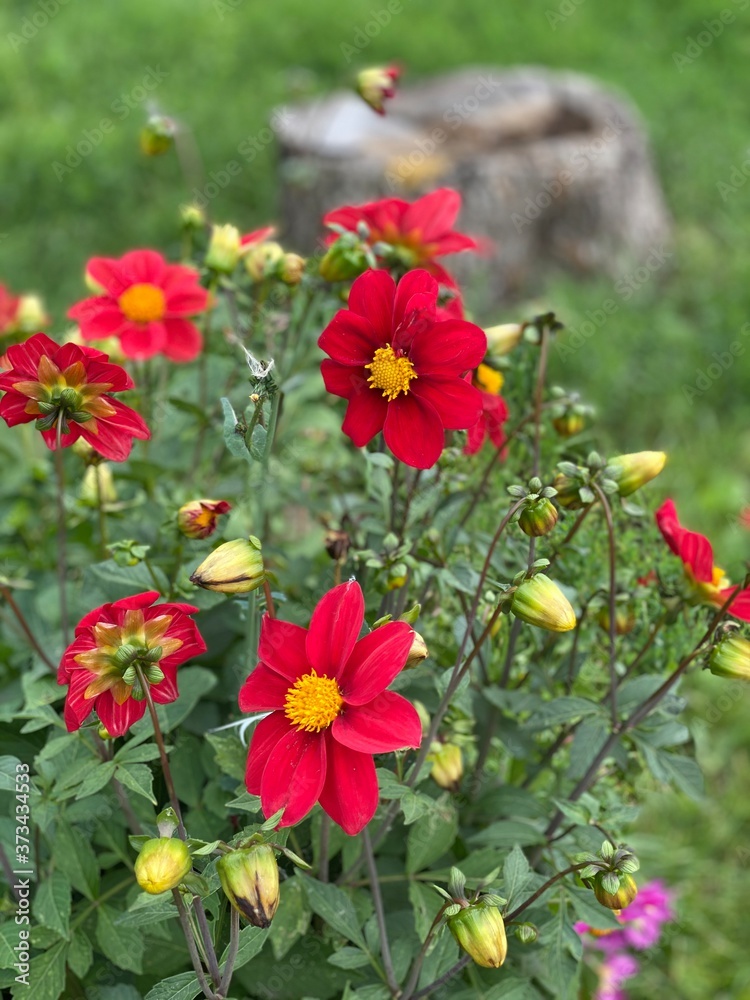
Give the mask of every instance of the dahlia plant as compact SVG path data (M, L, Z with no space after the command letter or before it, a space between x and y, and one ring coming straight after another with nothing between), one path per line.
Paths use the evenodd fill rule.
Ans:
M621 996L673 912L670 893L656 881L639 890L639 861L631 849L644 790L670 784L698 796L701 782L678 688L686 674L710 666L716 683L750 676L749 591L716 568L710 542L681 525L658 480L665 458L657 441L617 441L624 454L601 455L589 409L569 387L551 384L551 351L565 326L553 313L496 317L484 329L442 257L481 248L482 240L459 231L460 195L442 188L411 202L394 198L330 211L307 260L275 241L271 225L243 236L234 224L210 225L198 205L182 210L182 259L174 263L152 249L126 250L118 259L92 257L85 270L90 290L47 333L19 329L16 299L2 290L2 323L14 333L0 364L4 509L11 529L0 536L2 555L3 870L7 881L0 918L0 985L16 998L144 997L148 1000L243 997L376 999Z

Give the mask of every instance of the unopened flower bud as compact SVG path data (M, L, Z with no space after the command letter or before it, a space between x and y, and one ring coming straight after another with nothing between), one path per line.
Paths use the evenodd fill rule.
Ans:
M522 324L511 323L498 325L485 329L488 347L488 354L498 357L506 355L520 342L524 329Z
M260 541L251 535L248 539L236 539L218 546L199 566L190 577L191 582L208 590L224 593L247 593L263 585L264 579L264 568Z
M519 519L519 526L526 535L533 537L539 537L547 534L553 529L557 522L558 516L557 510L548 498L540 497L534 500L527 501L526 506L522 509Z
M425 659L429 656L429 651L421 634L414 630L412 644L404 669L410 669L416 667Z
M738 635L729 635L724 638L713 648L709 660L709 668L711 673L718 676L742 680L750 680L750 641Z
M114 738L109 732L104 725L100 724L98 727L97 732L98 735L101 740L110 740Z
M15 323L19 331L23 333L33 333L45 329L50 323L49 317L46 313L41 299L37 295L27 294L20 297L15 317Z
M190 852L184 841L169 837L163 837L148 840L141 849L135 864L135 873L137 881L141 888L151 894L158 894L174 888L182 881L192 868Z
M618 635L624 635L629 633L634 628L636 620L633 610L628 606L620 606L616 606L615 621L615 633ZM605 606L600 609L597 615L597 622L604 631L609 633L610 627L610 615L609 608Z
M279 276L284 283L290 285L297 285L301 281L305 271L306 263L305 258L295 253L286 253L282 260L279 272Z
M557 433L562 437L570 437L581 432L585 426L585 417L581 414L574 411L568 411L556 417L552 420L552 424Z
M110 463L105 462L98 464L90 464L85 470L81 488L81 499L90 505L109 504L117 502L117 493Z
M448 742L442 743L436 741L432 746L427 759L432 765L430 775L439 787L455 792L459 790L460 782L463 775L463 761L461 749L457 744Z
M180 220L183 226L188 229L201 229L207 224L207 218L204 209L196 203L189 204L180 206Z
M381 115L385 114L384 101L395 96L396 90L395 85L400 75L400 71L395 65L384 67L374 67L363 70L358 73L356 81L356 91L371 108Z
M330 246L319 265L319 272L325 281L332 282L350 280L363 273L369 266L365 252L359 244L351 245L351 238L338 240Z
M247 273L254 282L259 282L273 275L280 266L285 256L283 248L275 241L264 241L252 246L244 258L244 262Z
M538 930L535 925L528 923L523 923L515 928L515 935L522 944L527 944L534 943L538 937Z
M594 892L597 900L604 906L613 910L622 910L635 900L638 891L636 883L632 876L628 874L619 875L619 888L613 892L607 891L602 882L608 876L601 873L594 879Z
M566 632L576 627L576 617L573 608L557 584L545 575L540 573L521 583L513 594L511 610L515 616L528 623L554 632Z
M408 569L405 564L399 562L390 567L387 580L386 586L389 591L399 589L405 585L408 574Z
M607 468L607 476L617 483L619 496L627 497L660 474L664 467L666 460L665 452L645 451L637 453L622 455L609 460Z
M177 129L175 121L163 115L152 115L142 130L140 136L140 144L142 152L148 156L157 156L162 155L171 149Z
M578 510L585 506L584 502L580 499L579 488L580 484L573 478L561 473L555 476L552 486L556 489L557 493L555 498L559 505L569 510Z
M326 533L324 544L328 555L337 562L344 561L351 544L351 540L347 532L340 530L329 529Z
M205 260L206 266L216 271L228 274L233 272L240 258L241 244L241 235L238 229L231 224L213 225Z
M231 509L231 504L224 500L214 500L203 498L191 501L180 507L177 514L177 522L179 530L188 538L201 539L208 537L217 529L219 516L228 513Z
M496 906L479 901L468 905L455 914L447 918L449 929L460 947L469 954L476 964L488 968L499 968L504 963L507 952L507 943L504 922L500 911Z
M223 890L233 908L250 923L261 928L268 928L279 904L279 870L273 850L268 844L257 844L221 856L216 865Z

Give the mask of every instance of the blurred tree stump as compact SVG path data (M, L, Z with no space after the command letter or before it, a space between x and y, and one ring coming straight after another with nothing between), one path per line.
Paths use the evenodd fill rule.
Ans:
M460 278L479 289L483 306L534 292L550 269L560 268L579 274L603 274L616 278L670 240L670 219L654 168L645 129L634 106L588 77L531 67L508 70L469 68L403 89L389 104L386 117L379 117L353 94L344 93L283 109L278 116L282 182L281 209L286 241L298 248L314 246L320 242L322 213L338 205L360 203L387 195L413 199L439 186L456 187L465 198L459 229L489 238L493 247L483 259L466 253L447 262Z

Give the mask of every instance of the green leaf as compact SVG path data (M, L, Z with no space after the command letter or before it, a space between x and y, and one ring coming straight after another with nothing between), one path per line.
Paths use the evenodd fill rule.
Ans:
M647 765L657 781L674 784L677 788L694 801L702 801L704 797L704 779L699 767L695 760L686 756L658 750L641 740L636 740Z
M51 845L53 858L58 870L66 875L74 888L93 901L99 893L99 865L90 840L82 836L77 829L64 822L59 822Z
M22 762L16 757L8 755L0 756L0 791L15 791L16 775L20 773L16 771L16 766Z
M502 820L491 824L483 830L476 833L469 838L469 843L476 843L496 847L510 848L516 845L528 846L545 842L543 834L537 829L529 824L514 820Z
M588 926L601 930L616 929L622 926L617 919L613 911L598 903L592 891L574 886L568 885L566 889L568 896L579 919L585 922Z
M406 870L410 875L423 870L447 852L455 840L458 829L458 820L456 811L446 796L435 802L429 812L410 827L407 840Z
M191 972L185 972L163 980L151 989L146 995L145 1000L194 1000L202 991L195 975Z
M214 750L217 765L223 773L239 781L244 781L247 759L247 748L236 734L221 734L207 733L205 737Z
M312 910L322 918L337 932L362 948L366 948L365 940L361 930L359 921L353 903L345 891L329 883L323 883L311 878L304 878L303 883Z
M144 926L164 921L164 920L178 917L178 912L171 895L167 893L156 895L151 895L145 892L138 895L127 911L119 914L115 920L116 926Z
M370 960L367 954L358 948L347 946L331 954L328 958L329 963L339 968L351 970L363 967L370 964Z
M78 800L94 794L106 786L114 774L116 766L112 761L101 761L93 769L87 772L76 793L75 799Z
M57 1000L61 995L65 987L65 970L66 964L67 942L60 942L30 961L27 984L15 982L10 993L17 1000Z
M197 666L192 666L179 670L179 686L180 694L177 700L167 705L157 705L157 712L162 731L166 733L178 726L193 710L198 703L217 683L217 676L208 670ZM146 716L130 728L131 738L129 745L134 746L152 737L153 729L150 717Z
M241 458L252 464L253 459L245 443L244 433L238 426L238 419L230 402L225 396L220 400L224 417L223 430L223 439L228 450L234 457Z
M435 917L442 905L441 900L434 889L416 880L410 880L408 890L409 899L414 913L414 926L420 941L424 942Z
M268 932L264 929L250 925L241 930L239 936L239 945L235 965L236 969L241 967L253 959L262 949L268 937ZM228 945L222 955L220 961L221 967L228 957Z
M106 905L99 905L97 913L96 939L104 955L119 968L139 974L142 972L142 959L145 942L140 934L132 928L116 924L120 914L112 908Z
M10 920L0 925L0 969L12 969L17 959L17 954L13 949L19 942L19 926L14 921Z
M270 928L269 935L276 960L280 961L300 938L306 934L310 923L311 913L304 887L300 878L295 876L285 881L280 897L280 903Z
M507 909L512 910L515 906L517 901L521 902L518 898L528 883L530 874L529 862L520 847L516 844L506 858L503 868L503 892L507 901Z
M68 964L75 975L82 979L86 975L92 964L93 960L93 949L89 936L79 929L74 932L70 945L67 957Z
M147 763L160 757L159 748L153 743L134 745L127 743L114 755L113 761L120 764L131 763Z
M60 871L53 871L49 876L40 881L34 900L33 911L36 918L40 924L58 933L60 937L67 939L69 935L69 923L71 908L71 884L67 876Z
M115 775L121 784L149 800L155 806L158 802L153 794L153 775L148 765L137 763L122 765L117 767Z
M570 722L588 715L602 714L602 708L600 704L583 698L575 697L560 697L546 703L537 711L532 714L524 724L525 728L536 729L543 729Z

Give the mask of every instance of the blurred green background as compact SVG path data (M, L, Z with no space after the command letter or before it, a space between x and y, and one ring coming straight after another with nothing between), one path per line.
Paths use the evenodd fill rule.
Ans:
M671 461L661 481L691 525L713 535L720 564L740 575L750 535L737 526L737 514L750 503L749 349L692 400L682 391L737 340L750 314L747 237L750 230L750 186L740 168L750 155L750 109L742 76L750 51L750 0L732 0L710 7L699 0L634 0L626 6L586 0L401 0L401 10L361 53L362 65L396 59L413 78L466 64L539 64L590 73L630 94L648 123L659 171L676 224L674 266L648 282L567 363L554 356L553 376L598 406L606 446L622 451L659 447L669 451ZM192 127L209 174L236 156L237 146L263 129L276 103L348 83L353 69L342 50L385 3L381 0L278 0L273 5L251 0L2 0L0 15L0 280L15 290L42 293L61 331L66 307L83 295L82 272L86 258L151 244L177 254L177 209L191 197L174 156L148 160L139 154L138 139L150 102ZM750 964L742 931L750 883L750 846L747 842L750 706L742 696L703 729L700 752L709 772L710 802L699 805L656 792L640 828L647 875L664 874L683 891L679 931L671 937L667 959L655 959L632 996L750 998ZM249 229L274 217L277 180L276 152L269 146L211 203L214 217ZM612 292L612 281L577 284L561 276L548 290L547 301L574 328ZM693 709L702 720L724 691L693 681ZM88 138L93 148L77 167L62 171L68 146ZM482 318L495 322L517 318L510 313ZM735 15L730 24L717 19L723 9ZM115 123L106 133L99 128L103 118Z

